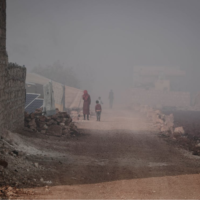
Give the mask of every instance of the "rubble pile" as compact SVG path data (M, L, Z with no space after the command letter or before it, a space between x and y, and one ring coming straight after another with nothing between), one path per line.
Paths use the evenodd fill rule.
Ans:
M6 186L17 187L27 187L32 186L30 187L45 185L39 181L38 181L41 176L45 178L46 178L45 171L47 170L41 166L36 167L33 162L29 161L29 160L26 153L18 150L14 147L19 145L14 145L15 141L11 142L6 138L6 136L10 134L6 130L4 136L2 137L1 135L0 139L0 191L1 189L0 196L3 195L5 196L5 192L11 190L6 187L3 190L1 187Z
M25 112L24 125L28 130L33 131L39 132L43 134L50 135L59 136L66 135L77 134L78 132L78 130L74 123L73 124L72 119L67 112L58 112L54 115L50 116L47 116L43 115L42 110L43 109L36 109L36 111L35 112L30 114L26 113Z
M180 111L176 110L178 111L172 111L174 116L175 122L175 126L183 126L183 129L178 129L174 130L174 131L176 135L177 142L182 146L193 152L193 155L197 155L200 156L200 123L199 125L200 117L200 112L194 111ZM167 114L169 113L165 111L164 111L163 112Z
M153 109L153 108L146 105L136 105L133 107L135 111L138 111L146 115L147 118L151 121L152 121L153 127L157 132L158 130L159 135L162 136L184 148L190 151L192 151L193 155L197 155L200 156L200 127L199 123L200 117L200 112L199 114L192 112L193 113L193 117L191 118L192 114L187 111L180 111L172 112L174 111L164 113L159 110ZM176 116L176 124L175 122L175 118ZM174 118L174 114L176 114L176 115Z
M135 105L134 110L143 113L151 122L152 120L153 128L158 131L164 136L168 136L173 137L174 129L174 118L173 114L166 115L161 112L160 110L156 110L149 106L145 105Z
M4 199L11 199L16 198L20 195L34 195L34 192L30 190L26 190L17 188L15 187L5 186L1 188L0 189L0 198L2 197Z
M168 136L173 137L174 131L174 118L173 114L165 115L158 110L149 109L146 114L148 118L152 121L155 128L164 136Z

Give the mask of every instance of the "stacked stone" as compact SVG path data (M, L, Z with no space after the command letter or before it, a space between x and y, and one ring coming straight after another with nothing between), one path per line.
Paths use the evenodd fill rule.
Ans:
M1 29L0 34L0 43L1 47L0 52L1 50L1 55L5 54L3 55L6 57L7 57L6 50L6 0L1 0L0 3L0 31Z
M24 123L24 117L25 97L26 92L25 87L26 71L25 67L18 66L17 64L9 63L7 68L6 71L5 87L6 89L4 93L6 100L4 104L4 108L6 112L4 113L4 117L6 120L4 127L5 129L14 130L18 128L22 128Z
M28 131L39 132L42 134L58 136L76 134L78 133L78 130L74 123L72 122L72 118L69 116L67 112L58 112L54 115L50 116L47 117L47 116L42 115L42 109L36 109L36 111L35 112L30 114L26 113L25 114L24 125Z
M0 130L3 130L5 121L4 115L5 113L5 108L4 110L5 105L4 104L6 100L6 98L4 94L5 88L5 69L7 65L8 59L6 51L6 0L1 0L0 3Z
M8 58L6 50L6 0L0 0L0 131L4 129L14 130L23 126L24 117L25 95L25 88L26 68L22 67L15 64L8 64Z

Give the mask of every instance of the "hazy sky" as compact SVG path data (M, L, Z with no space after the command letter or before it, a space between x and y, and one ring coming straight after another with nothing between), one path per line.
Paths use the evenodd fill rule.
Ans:
M200 68L200 0L7 0L7 48L10 61L25 65L29 69L35 66L51 64L57 60L69 67L80 68L92 68L98 75L96 83L104 86L109 83L111 87L118 87L120 82L124 82L128 83L128 77L131 78L131 68L136 65L155 65L178 66L185 68L191 71Z

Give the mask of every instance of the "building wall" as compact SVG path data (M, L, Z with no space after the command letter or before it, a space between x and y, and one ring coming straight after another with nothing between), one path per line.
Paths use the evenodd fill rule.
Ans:
M8 58L6 50L6 0L0 0L0 131L4 129L14 130L23 126L24 120L25 93L25 88L26 68L22 67L15 64L8 64Z
M166 91L170 91L170 81L168 80L159 80L155 81L155 89L158 90Z
M143 67L141 67L137 66L139 67L134 67L133 72L133 87L136 88L154 88L159 90L163 90L165 88L166 90L177 91L179 90L180 92L180 86L183 81L185 81L186 74L185 71L179 69L174 67L175 68L169 67L164 67L160 66L156 67L149 66Z
M181 108L189 108L190 106L190 93L186 92L179 92L155 90L136 89L132 89L131 93L132 97L132 103L139 104L147 105L152 106L165 106Z

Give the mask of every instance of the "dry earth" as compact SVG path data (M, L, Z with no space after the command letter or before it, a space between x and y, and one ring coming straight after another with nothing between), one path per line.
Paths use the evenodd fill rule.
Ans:
M145 118L139 114L128 111L116 111L104 110L102 116L102 122L97 122L94 117L89 121L80 120L77 125L81 130L81 136L70 138L49 137L44 139L38 136L35 140L33 135L28 135L29 140L36 150L42 152L42 156L38 152L34 154L29 153L28 159L33 162L36 162L44 168L49 168L45 175L45 179L53 182L46 187L30 188L34 191L34 195L28 196L23 195L17 198L34 199L125 199L200 199L200 159L185 151L176 148L157 136L157 133L153 131L152 126Z

